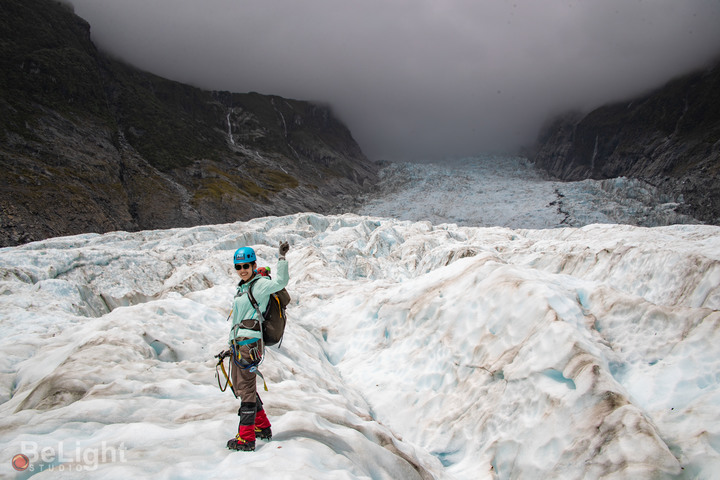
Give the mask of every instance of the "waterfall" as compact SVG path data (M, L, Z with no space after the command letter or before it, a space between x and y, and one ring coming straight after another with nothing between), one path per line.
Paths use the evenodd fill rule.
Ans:
M229 111L226 118L227 118L228 130L228 135L230 140L233 145L235 145L231 130L230 116L232 112L233 111Z

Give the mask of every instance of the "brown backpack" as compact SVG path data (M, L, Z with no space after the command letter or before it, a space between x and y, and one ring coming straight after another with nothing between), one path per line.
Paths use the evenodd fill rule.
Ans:
M290 303L291 297L285 288L272 294L267 305L263 311L261 311L252 293L252 284L248 291L249 299L252 305L262 318L261 325L263 336L263 341L266 346L272 346L277 344L281 344L286 324L286 306Z

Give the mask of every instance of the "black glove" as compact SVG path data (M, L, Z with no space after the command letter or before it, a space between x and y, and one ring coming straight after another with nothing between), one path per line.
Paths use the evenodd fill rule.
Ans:
M280 242L279 249L279 255L280 259L284 259L285 258L285 254L288 252L290 247L288 241L283 241L285 242Z

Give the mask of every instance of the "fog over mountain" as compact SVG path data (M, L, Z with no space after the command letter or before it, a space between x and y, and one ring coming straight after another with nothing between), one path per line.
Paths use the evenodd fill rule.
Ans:
M373 0L358 2L272 0L260 2L244 0L158 0L151 2L140 0L70 0L78 14L90 22L94 41L103 49L153 73L211 90L249 91L330 102L370 158L415 159L467 155L481 151L510 150L533 141L542 123L551 115L572 108L585 109L638 94L661 85L678 74L703 66L720 54L720 2L713 0L653 0L549 3L524 0L485 2L458 0L438 2L401 0L392 2Z

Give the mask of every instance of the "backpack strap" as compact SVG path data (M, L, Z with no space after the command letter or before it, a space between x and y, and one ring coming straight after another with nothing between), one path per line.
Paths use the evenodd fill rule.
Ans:
M249 299L252 305L258 314L259 318L258 319L261 325L261 332L262 330L262 325L265 320L264 314L261 311L259 306L252 293L252 286L254 285L254 281L252 284L251 283L247 292Z
M247 294L250 301L252 305L258 314L258 321L260 325L259 337L258 341L262 342L262 346L264 347L263 330L263 326L265 319L264 315L260 309L260 308L252 293L252 289L254 282L249 285ZM264 354L264 348L263 350L263 356Z

